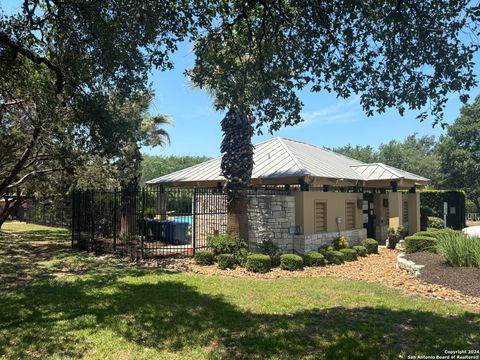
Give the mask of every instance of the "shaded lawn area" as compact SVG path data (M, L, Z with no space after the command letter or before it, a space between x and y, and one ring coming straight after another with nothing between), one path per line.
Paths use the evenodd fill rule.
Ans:
M264 358L281 359L327 358L336 359L396 358L412 354L443 354L446 349L480 349L480 315L473 310L446 302L404 295L400 291L374 284L330 278L305 278L270 280L239 279L166 272L156 269L143 269L123 263L111 258L97 258L70 250L69 231L16 223L6 223L0 241L0 358L40 358L135 359Z

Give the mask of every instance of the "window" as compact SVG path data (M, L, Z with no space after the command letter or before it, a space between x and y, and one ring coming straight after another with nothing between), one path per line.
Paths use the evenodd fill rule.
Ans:
M403 223L407 223L408 221L408 202L406 201L404 202L403 203Z
M355 227L355 213L356 209L355 202L352 202L348 201L350 202L346 202L346 214L345 219L346 229L354 229Z
M314 227L315 233L318 233L327 231L327 211L326 202L322 201L316 201L315 203L314 214Z

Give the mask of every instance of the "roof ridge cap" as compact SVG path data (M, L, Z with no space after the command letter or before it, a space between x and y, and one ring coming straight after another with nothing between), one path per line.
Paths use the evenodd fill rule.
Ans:
M376 163L384 169L384 170L392 172L395 175L400 178L404 178L404 176L397 172L396 169L396 168L390 166L379 162L380 163Z
M302 171L306 172L306 170L301 163L293 154L286 144L284 143L283 138L279 137L278 136L278 140L282 146L294 162L298 167L300 171ZM307 173L306 175L308 175Z

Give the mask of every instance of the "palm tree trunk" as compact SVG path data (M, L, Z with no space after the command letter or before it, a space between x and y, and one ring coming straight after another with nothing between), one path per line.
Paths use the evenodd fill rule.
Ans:
M248 111L244 110L237 106L232 106L222 121L222 128L224 135L221 147L222 156L222 173L226 180L225 188L227 196L227 201L228 223L227 230L230 234L238 236L243 240L248 241L248 206L247 189L250 184L253 167L253 147L251 143L251 139L253 135L253 118L247 115Z
M248 241L248 201L247 194L246 190L237 190L228 200L227 205L228 221L227 232L240 238Z

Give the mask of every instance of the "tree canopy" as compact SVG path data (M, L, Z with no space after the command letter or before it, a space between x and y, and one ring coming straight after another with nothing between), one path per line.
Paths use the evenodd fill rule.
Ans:
M376 149L369 145L365 146L358 145L354 146L349 145L342 147L332 149L335 151L355 159L368 163L380 162L392 166L423 176L431 180L430 185L435 187L442 183L442 176L440 172L440 162L437 150L438 140L433 136L425 135L420 137L416 134L411 134L402 141L398 140L392 140L387 143L382 144Z
M439 151L441 162L441 169L444 174L443 185L462 189L466 192L467 196L475 205L479 213L480 211L480 109L480 96L477 96L473 103L464 105L460 111L460 115L453 124L448 127L447 135L441 137L439 147Z
M139 121L140 113L132 115L135 109L126 109L125 104L140 104L142 97L151 98L147 74L154 67L164 70L173 66L169 56L175 50L179 41L195 34L198 7L196 2L132 1L90 1L76 0L65 2L50 0L23 1L21 11L11 15L0 14L0 132L2 136L0 166L0 197L17 192L19 200L57 185L68 186L80 170L93 163L108 167L116 159L123 157L128 144L155 142L154 129L161 118L150 118L149 122ZM4 212L0 216L0 223L9 214ZM18 203L12 203L12 211Z
M303 105L297 91L305 88L315 92L326 91L335 93L345 99L353 94L360 94L361 104L368 115L394 107L402 114L406 108L419 110L419 119L424 119L431 113L434 123L442 121L443 111L449 92L456 92L464 102L468 99L467 92L476 85L473 57L478 50L476 36L459 36L464 33L476 35L478 30L479 9L467 0L403 1L332 1L234 1L218 2L216 9L218 19L206 33L195 42L195 65L189 73L194 83L214 92L217 109L227 109L233 104L242 104L250 107L255 116L258 131L264 124L272 132L285 125L293 125L301 121L300 111Z

